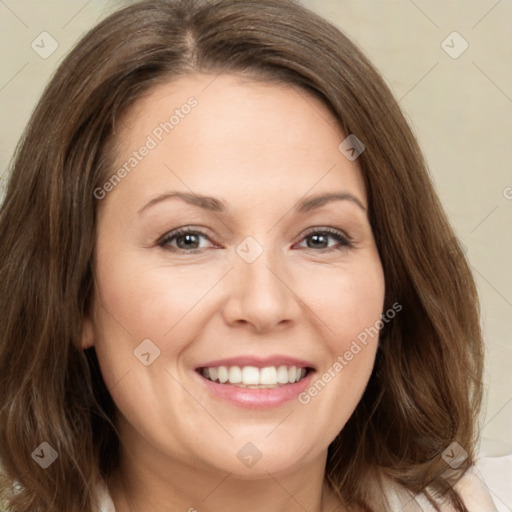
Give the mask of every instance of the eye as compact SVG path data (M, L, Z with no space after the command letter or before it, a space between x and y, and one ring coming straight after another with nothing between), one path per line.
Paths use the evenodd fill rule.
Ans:
M205 247L200 247L200 241L201 237L209 240L208 236L200 231L193 230L189 227L177 229L167 234L159 241L157 245L170 250L179 250L192 253L201 251ZM177 242L175 247L172 242Z
M207 235L200 231L191 229L190 227L185 227L174 230L165 235L156 245L169 250L196 253L200 252L206 247L200 245L201 238L211 241ZM351 240L340 231L332 228L315 228L306 233L302 240L307 242L312 241L306 245L308 249L318 249L318 252L329 252L353 247ZM339 243L333 246L329 246L328 239L334 239Z
M312 249L319 249L320 252L329 252L353 247L351 240L340 231L332 228L321 228L323 229L314 228L305 235L303 239L307 244L307 248ZM332 246L328 246L328 238L334 239L338 241L338 245ZM311 239L311 244L306 242Z

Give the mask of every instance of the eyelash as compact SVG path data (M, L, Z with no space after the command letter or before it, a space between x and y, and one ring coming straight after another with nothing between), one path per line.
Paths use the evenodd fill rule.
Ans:
M302 241L313 235L327 235L338 240L340 245L338 246L320 249L314 252L327 253L352 248L353 246L352 240L337 229L329 228L324 228L318 229L314 228L305 234L301 240ZM209 239L209 236L199 230L193 230L188 227L177 229L166 234L157 244L159 246L167 250L192 254L202 253L203 249L186 250L178 248L167 249L168 244L174 239L186 234L199 235Z

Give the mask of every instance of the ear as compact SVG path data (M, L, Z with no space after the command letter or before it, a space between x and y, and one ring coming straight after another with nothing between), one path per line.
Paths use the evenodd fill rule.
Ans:
M84 350L93 346L94 344L94 327L92 319L88 316L86 316L83 321L81 339L81 348Z

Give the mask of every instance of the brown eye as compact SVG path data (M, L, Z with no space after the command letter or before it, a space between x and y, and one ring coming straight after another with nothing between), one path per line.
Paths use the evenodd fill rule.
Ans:
M186 252L196 252L202 249L204 247L200 247L200 242L201 238L209 239L207 235L199 231L195 231L188 228L181 228L167 234L162 240L158 242L158 245L164 248L172 250L180 250ZM176 245L172 244L176 241Z
M340 231L332 229L323 229L321 230L311 231L304 236L303 240L306 241L308 249L318 249L324 252L329 252L335 250L340 250L352 247L351 241ZM329 246L329 239L336 239L339 245Z

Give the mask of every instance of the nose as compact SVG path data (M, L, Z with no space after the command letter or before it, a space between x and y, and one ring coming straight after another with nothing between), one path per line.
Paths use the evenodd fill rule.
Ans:
M301 312L301 300L297 293L291 272L282 256L277 256L275 251L265 248L261 254L253 261L249 262L235 253L234 268L230 273L226 284L227 298L223 307L223 316L226 322L232 326L241 325L250 325L255 332L263 332L278 328L283 328L296 322Z

